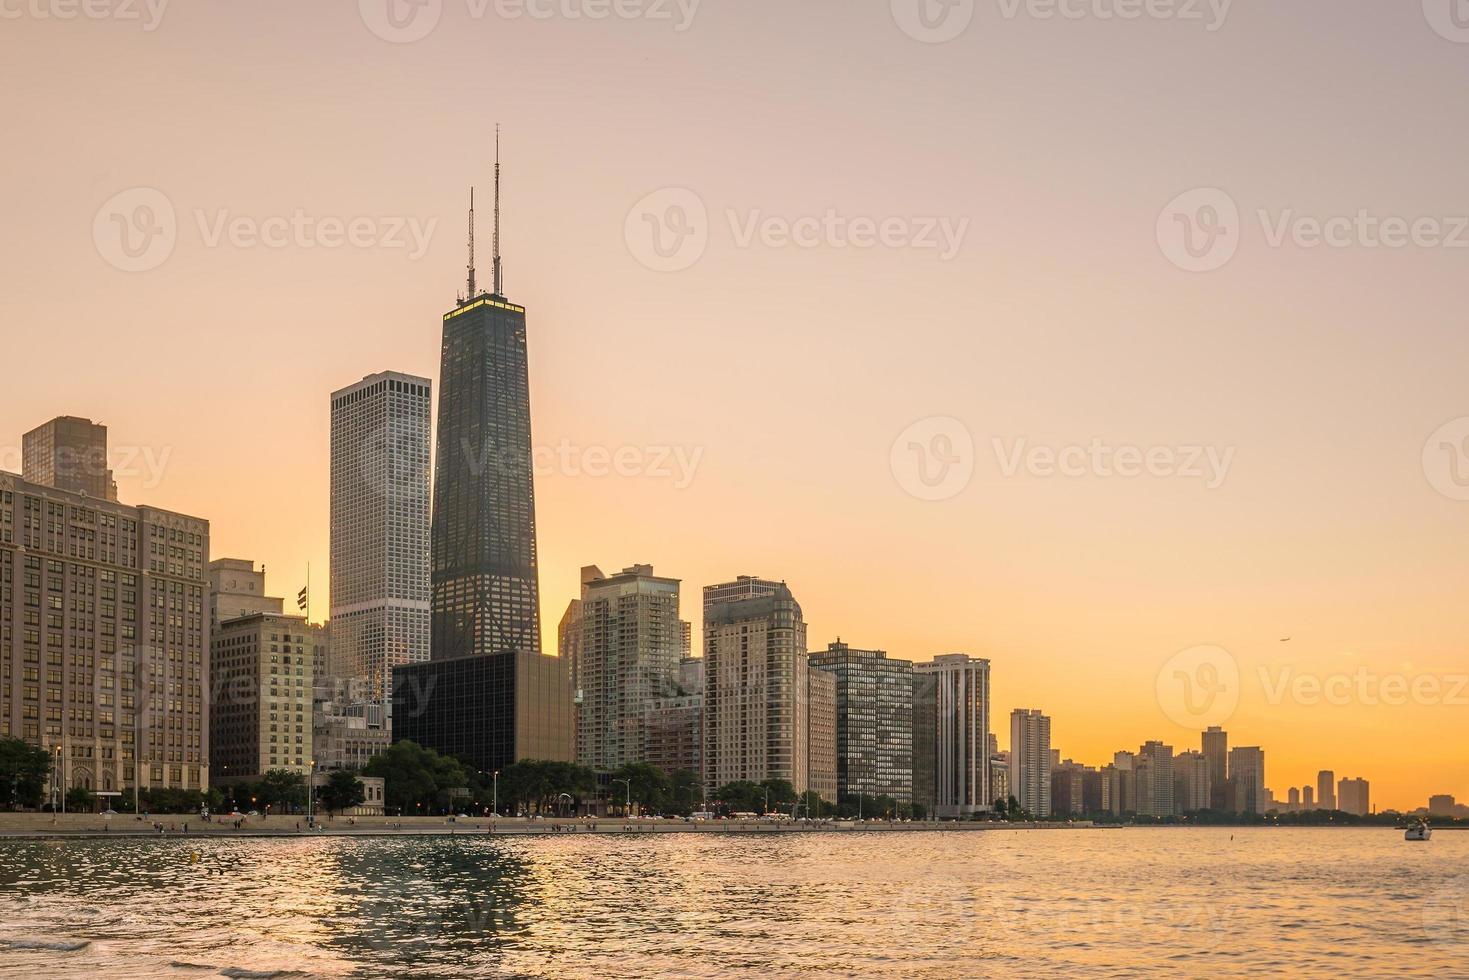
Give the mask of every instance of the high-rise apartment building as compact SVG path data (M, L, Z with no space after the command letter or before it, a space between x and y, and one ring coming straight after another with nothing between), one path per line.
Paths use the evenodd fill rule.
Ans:
M1311 811L1317 808L1314 795L1314 787L1308 785L1301 788L1302 809L1306 811Z
M1113 763L1102 770L1107 784L1108 812L1117 815L1137 812L1137 757L1135 753L1124 751L1114 753Z
M990 661L958 653L937 656L932 662L914 664L913 705L915 785L921 782L917 773L922 772L922 794L917 795L932 817L955 819L989 811L993 805L990 766ZM932 772L931 796L926 784Z
M1222 812L1228 810L1228 734L1219 726L1212 726L1203 732L1201 741L1202 754L1207 759L1210 789L1210 798L1207 808Z
M904 804L913 802L913 663L889 658L884 651L855 649L839 641L808 657L811 667L830 673L835 678L837 782L836 791L838 798L887 795Z
M1167 817L1174 814L1174 766L1173 747L1158 741L1149 741L1139 748L1135 761L1136 783L1136 812L1140 815Z
M96 500L118 501L117 488L109 465L107 427L82 418L66 416L54 419L25 434L22 443L22 479L35 484L67 492L84 494Z
M1338 808L1346 813L1364 816L1371 814L1370 799L1370 787L1368 781L1362 778L1344 778L1338 782Z
M1213 808L1212 760L1204 753L1191 751L1178 754L1173 760L1174 780L1174 808L1176 813L1186 813Z
M803 670L804 688L801 696L806 709L798 714L800 728L798 737L804 737L807 766L806 792L814 793L822 800L834 803L838 801L838 726L837 681L835 675L806 665Z
M1267 812L1268 801L1265 785L1265 765L1263 749L1257 747L1233 747L1229 754L1228 766L1231 803L1230 808L1233 812L1261 814Z
M580 697L577 707L576 758L579 763L604 772L646 760L649 746L645 725L651 702L676 695L683 650L683 624L679 617L680 584L678 579L655 576L652 565L633 565L610 577L593 565L582 569L582 594L575 626L581 636L573 642L563 635L559 640L564 646L570 641L576 652L573 687Z
M1045 818L1051 815L1051 719L1038 709L1015 709L1011 716L1010 769L1010 790L1022 808L1036 818Z
M705 676L703 747L704 780L711 791L732 782L785 779L803 793L811 784L807 737L810 682L806 650L806 627L800 605L786 586L745 577L737 583L705 588L704 650Z
M147 507L136 507L28 481L13 474L0 474L0 737L18 737L52 754L61 785L118 795L152 787L203 791L209 787L208 622L205 573L209 550L209 524L206 520Z
M425 662L430 656L429 512L432 385L428 379L386 371L334 392L331 397L331 473L330 506L332 672L369 678L375 699L386 707L391 695L391 671L397 666Z
M1317 783L1317 797L1320 809L1331 811L1338 808L1336 796L1336 787L1334 771L1328 770L1323 770L1318 772Z

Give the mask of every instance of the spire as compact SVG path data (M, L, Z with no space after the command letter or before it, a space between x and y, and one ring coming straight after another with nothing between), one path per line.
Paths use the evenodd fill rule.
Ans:
M500 153L500 127L497 122L496 129L495 195L493 247L493 265L494 295L503 296L503 273L500 246L500 194L501 176Z
M475 224L474 189L472 185L470 200L468 228L468 254L467 279L468 293L465 301L473 300L476 294L475 245Z

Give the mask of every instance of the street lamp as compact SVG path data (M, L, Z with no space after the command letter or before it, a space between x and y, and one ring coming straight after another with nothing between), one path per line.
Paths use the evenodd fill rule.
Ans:
M310 771L308 777L308 826L312 825L313 819L314 773L316 763L313 758L310 765Z
M57 762L57 776L61 801L61 811L63 815L66 813L66 794L64 764L64 756L62 751L62 747L59 745L55 747Z
M631 784L630 779L614 779L613 783L622 783L626 785L626 792L627 792L624 816L630 818L631 804Z
M492 811L492 815L498 818L498 782L500 771L496 769L493 774L494 782L494 793Z

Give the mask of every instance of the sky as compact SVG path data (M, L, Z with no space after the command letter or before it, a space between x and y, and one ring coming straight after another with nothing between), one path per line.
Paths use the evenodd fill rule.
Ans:
M684 617L697 620L701 586L749 573L787 581L804 608L814 649L836 639L915 661L954 651L990 658L1000 745L1013 707L1044 708L1063 756L1098 765L1150 738L1193 749L1206 722L1266 751L1267 783L1280 798L1324 769L1369 779L1378 806L1420 807L1431 792L1469 797L1466 531L1469 527L1469 337L1463 318L1469 226L1458 96L1469 79L1469 35L1443 2L1076 0L703 0L342 0L332 3L173 4L158 0L0 0L0 91L7 145L0 157L0 322L10 360L0 403L0 469L18 470L20 434L56 414L83 415L109 425L122 498L209 518L213 554L263 561L274 594L292 595L312 567L315 618L327 615L329 392L383 369L437 377L441 319L464 287L467 191L478 187L481 283L487 282L495 124L503 126L505 293L528 308L544 631L549 641L586 563L610 570L641 562L684 581Z

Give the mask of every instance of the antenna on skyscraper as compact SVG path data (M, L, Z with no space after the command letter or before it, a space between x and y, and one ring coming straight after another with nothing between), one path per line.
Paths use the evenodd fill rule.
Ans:
M474 299L476 292L475 247L475 226L474 189L472 185L469 213L468 230L468 264L467 269L468 275L467 279L468 291L466 302Z
M500 194L501 176L500 153L500 127L497 122L496 131L495 194L493 248L493 265L494 295L503 296L503 277L500 246Z

